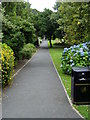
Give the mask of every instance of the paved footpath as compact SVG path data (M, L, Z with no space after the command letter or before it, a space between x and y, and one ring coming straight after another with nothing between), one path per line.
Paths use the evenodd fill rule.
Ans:
M2 108L0 104L0 120L2 119Z
M80 118L80 117L72 108L69 103L63 88L61 83L56 72L50 57L47 41L43 41L43 42L41 45L41 47L36 54L32 59L19 73L15 78L14 76L14 82L11 88L9 88L5 91L3 99L2 108L3 114L3 118Z

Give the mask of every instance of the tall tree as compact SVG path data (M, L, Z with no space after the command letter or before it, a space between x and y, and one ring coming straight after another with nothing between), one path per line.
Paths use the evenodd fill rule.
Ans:
M60 2L56 2L53 8L54 10L58 11L58 10L60 6Z
M62 35L61 36L61 31L56 29L60 26L57 24L57 20L59 19L59 14L56 13L58 12L54 12L48 9L44 9L44 11L40 13L39 14L38 20L39 30L39 36L40 34L43 38L44 34L46 37L46 39L48 39L50 43L50 47L52 47L51 39L52 39L56 37L61 37Z
M58 12L59 10L60 19L58 20L59 28L59 29L63 29L65 33L64 40L65 38L65 41L71 44L77 43L75 44L77 44L88 40L89 32L89 19L90 7L88 1L87 3L83 2L85 3L80 3L74 2L76 3L61 3Z
M25 43L34 43L36 39L35 30L34 26L31 20L32 13L31 12L30 4L25 2L3 2L2 4L3 10L4 8L3 19L2 24L3 28L2 26L3 36L4 36L3 39L3 43L7 43L14 51L16 57L18 58L19 52L22 48Z

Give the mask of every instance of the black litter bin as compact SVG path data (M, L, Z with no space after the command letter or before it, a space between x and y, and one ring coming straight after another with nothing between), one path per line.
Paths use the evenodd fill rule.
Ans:
M90 68L88 67L73 67L72 70L71 87L71 98L73 103L76 104L90 104Z

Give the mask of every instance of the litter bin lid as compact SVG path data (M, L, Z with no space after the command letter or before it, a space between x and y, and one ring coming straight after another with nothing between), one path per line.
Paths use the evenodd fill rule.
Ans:
M90 72L90 67L73 67L72 70L76 72L85 72L83 71L87 72Z

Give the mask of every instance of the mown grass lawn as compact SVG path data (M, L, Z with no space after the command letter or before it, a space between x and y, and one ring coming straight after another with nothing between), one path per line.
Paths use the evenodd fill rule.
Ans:
M60 67L61 63L61 59L63 50L63 47L57 47L53 46L55 47L49 49L50 54L52 58L58 72L64 85L69 96L71 99L71 76L69 75L64 74ZM83 117L88 119L89 120L90 120L90 118L88 118L88 112L89 114L88 110L88 106L82 105L73 105L79 112Z

